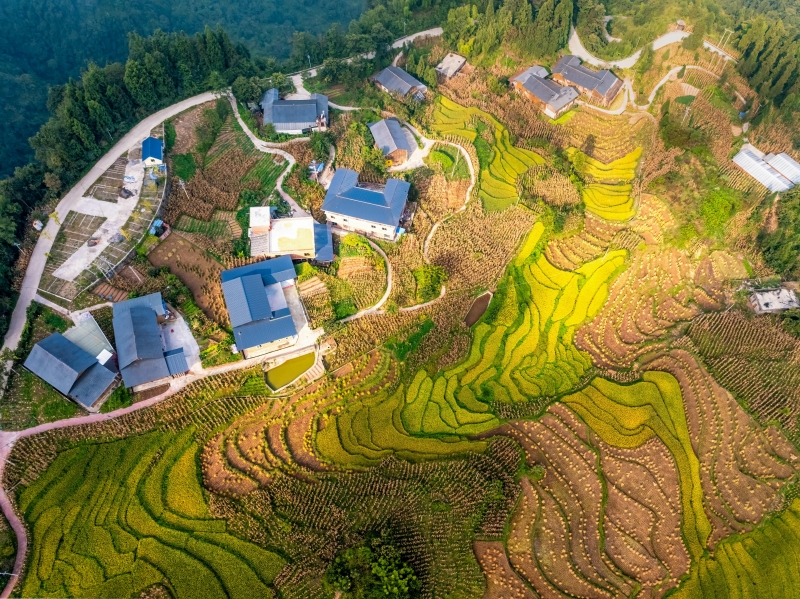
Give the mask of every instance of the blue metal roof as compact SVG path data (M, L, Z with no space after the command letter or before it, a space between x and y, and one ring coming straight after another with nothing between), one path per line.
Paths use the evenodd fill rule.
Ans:
M348 169L337 169L327 192L321 210L372 222L397 227L406 204L410 183L397 179L389 179L382 192L370 189L356 187L358 180L358 174Z
M77 381L68 394L71 398L87 408L91 407L109 388L114 382L117 374L95 360L95 364L88 369Z
M552 68L553 73L561 74L567 81L583 88L597 91L600 95L605 96L619 79L610 71L606 69L598 71L594 71L583 65L581 59L576 56L570 55L566 55L557 61Z
M154 158L163 162L163 144L162 140L152 137L147 137L142 144L142 160L146 160L148 158Z
M297 276L291 259L288 255L275 258L228 270L221 272L221 280L224 282L251 274L260 274L265 285L292 280Z
M163 350L156 315L151 308L143 306L135 306L130 309L114 315L112 322L117 342L117 348L119 367L123 369L136 361L157 358L162 355Z
M329 224L322 224L314 223L314 238L316 253L314 260L318 262L332 262L334 258L331 228Z
M189 369L185 356L183 348L179 348L164 352L164 356L169 373L172 376L182 374L188 371Z
M140 360L121 370L121 372L125 386L129 388L165 378L169 377L170 373L165 359L163 353L159 358Z
M24 364L26 368L44 380L63 394L67 395L82 373L97 363L96 359L59 333L55 333L36 344L29 355Z

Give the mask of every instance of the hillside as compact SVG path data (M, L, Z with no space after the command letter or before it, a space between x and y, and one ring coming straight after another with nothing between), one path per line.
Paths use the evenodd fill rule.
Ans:
M315 34L327 30L334 21L345 25L360 15L365 5L364 0L308 0L301 3L288 0L260 0L228 4L190 0L150 3L134 3L117 0L95 0L80 3L54 0L44 3L32 3L21 0L10 0L0 4L0 18L4 24L0 45L0 118L4 124L0 145L0 178L13 172L13 167L23 165L33 157L27 141L47 118L47 88L77 77L86 64L93 61L101 66L108 62L124 61L128 52L128 33L134 31L145 37L157 29L168 31L185 31L191 35L207 26L222 25L229 33L234 43L243 43L253 54L288 58L293 34L297 29Z

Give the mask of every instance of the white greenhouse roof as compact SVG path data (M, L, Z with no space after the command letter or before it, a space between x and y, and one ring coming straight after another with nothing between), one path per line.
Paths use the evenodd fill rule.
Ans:
M779 153L781 154L767 156L765 159L766 162L783 176L795 184L800 183L800 164L792 158L787 153Z
M789 180L749 149L744 148L733 158L733 162L743 169L744 171L772 192L780 192L789 190L793 187L793 183Z

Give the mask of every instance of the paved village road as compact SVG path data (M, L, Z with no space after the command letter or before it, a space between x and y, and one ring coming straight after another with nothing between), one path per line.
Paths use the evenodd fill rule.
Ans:
M49 219L35 246L23 280L19 298L12 315L10 325L3 344L3 349L16 349L26 320L26 311L36 293L47 259L47 254L51 249L61 223L66 217L69 211L75 209L86 191L123 153L148 136L152 128L169 118L193 106L215 99L215 94L208 92L182 101L145 118L113 146L77 184L62 198L55 210L57 217Z

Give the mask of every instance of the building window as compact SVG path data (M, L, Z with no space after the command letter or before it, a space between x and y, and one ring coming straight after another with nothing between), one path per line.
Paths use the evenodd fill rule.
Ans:
M387 227L382 227L383 231L386 231L387 229Z
M348 219L346 218L343 219L344 222L348 222Z
M371 225L371 228L375 229L376 227L376 225Z

